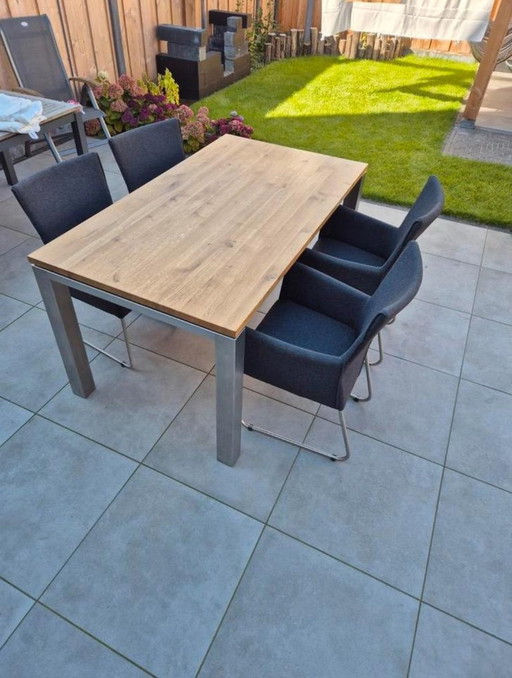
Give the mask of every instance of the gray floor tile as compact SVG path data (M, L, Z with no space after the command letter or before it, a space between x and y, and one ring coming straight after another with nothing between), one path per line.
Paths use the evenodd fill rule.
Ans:
M214 497L260 520L266 520L275 502L297 453L297 448L254 432L242 430L242 451L235 467L231 468L218 462L216 458L215 401L215 380L209 376L203 383L146 459L145 463Z
M20 244L29 237L25 234L22 234L17 231L7 228L0 226L0 256ZM1 204L0 206L0 212L1 210Z
M487 229L483 227L473 226L443 218L438 218L422 235L418 241L422 252L446 257L471 264L480 265L484 251Z
M44 602L118 651L162 678L194 676L218 626L260 534L261 524L156 472L141 468L129 483L54 582L44 597Z
M349 428L373 437L384 442L407 450L436 462L443 463L446 453L450 431L451 420L457 391L457 379L452 376L387 355L382 364L371 369L373 388L373 399L365 403L356 403L349 401L346 408L346 421ZM338 413L323 406L319 412L319 416L338 423ZM355 391L364 392L360 381Z
M505 230L498 231L489 229L482 263L484 267L494 269L508 273L512 273L512 232Z
M0 292L23 302L34 305L42 299L33 273L30 265L27 259L27 255L38 249L41 245L41 240L34 238L29 238L15 248L0 256Z
M45 310L33 308L0 332L0 395L28 409L35 411L41 407L66 384L67 378L59 352ZM112 338L92 330L84 330L85 339L103 348ZM94 351L88 350L89 356L98 355Z
M37 234L29 219L14 196L0 202L0 225L1 225L28 235L36 236Z
M0 483L2 490L0 529L0 575L34 596L39 596L135 468L134 463L40 417L36 417L13 436L0 450Z
M339 677L362 678L374 676L381 678L403 678L406 674L417 610L416 601L286 536L267 529L260 542L200 673L200 678L285 678Z
M462 372L462 377L489 387L512 393L512 355L510 349L512 342L512 326L506 325L476 317L472 317Z
M6 296L0 294L0 330L31 309L31 306Z
M101 355L94 361L93 368L96 389L86 400L75 396L68 386L43 408L43 414L49 418L135 459L140 460L146 455L203 379L203 373L139 348L132 347L135 370L122 369L118 364ZM118 355L122 355L123 343L116 339L110 348Z
M424 276L422 284L417 296L418 299L471 314L479 272L479 267L474 265L438 256L423 253Z
M453 618L426 605L422 605L409 678L510 678L510 668L512 664L512 647Z
M30 613L0 654L0 674L7 677L20 678L143 678L148 675L104 646L43 607L38 604Z
M269 521L275 527L417 597L421 592L428 555L428 545L432 530L442 468L429 462L388 447L379 442L351 433L350 438L353 454L348 462L334 464L323 458L308 452L302 452L287 481ZM308 443L329 451L340 447L340 427L317 418L307 439Z
M425 601L471 624L508 642L512 642L512 578L511 574L512 548L512 494L448 470L444 474L441 495L428 569L424 597Z
M473 312L476 315L487 319L509 324L512 324L512 275L486 268L482 268L476 294L475 305Z
M22 593L5 582L0 579L0 649L33 604L33 600L26 596ZM0 652L0 675L14 675L14 673L10 674L3 674L1 667L1 650Z
M446 464L452 468L512 492L512 396L475 384L462 380L460 385Z
M14 404L0 397L0 445L12 435L32 417L33 413Z
M470 318L468 314L442 307L419 300L415 300L400 313L395 323L383 330L384 352L436 369L459 376L463 358Z
M151 319L140 315L137 320L131 325L129 335L132 342L137 345L155 352L159 354L186 364L203 371L208 372L212 369L215 359L215 349L214 342L210 339Z
M300 443L303 441L313 420L313 415L299 409L287 405L249 390L244 390L243 401L243 418L246 422L269 430Z

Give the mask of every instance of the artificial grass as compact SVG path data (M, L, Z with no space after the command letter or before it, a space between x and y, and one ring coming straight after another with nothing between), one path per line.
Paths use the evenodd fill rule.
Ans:
M206 105L213 117L221 117L236 109L255 130L254 138L275 143L367 162L369 167L363 190L364 198L410 206L429 174L436 174L443 184L446 194L445 214L464 219L512 228L512 167L441 155L443 143L451 129L464 96L473 81L476 68L473 64L410 55L390 62L380 62L320 56L290 59L272 63L241 81L199 102L195 107Z

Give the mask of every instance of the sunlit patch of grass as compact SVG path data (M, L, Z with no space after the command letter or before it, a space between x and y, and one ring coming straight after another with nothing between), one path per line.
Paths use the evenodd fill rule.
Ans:
M367 162L369 167L363 193L366 198L402 205L411 204L429 174L438 175L446 191L446 214L490 224L512 227L512 167L474 161L442 155L443 143L453 124L463 98L474 78L475 66L471 64L424 57L408 56L391 62L350 61L340 57L306 57L275 62L245 79L205 99L197 105L207 105L215 118L236 110L255 128L255 138L280 144Z

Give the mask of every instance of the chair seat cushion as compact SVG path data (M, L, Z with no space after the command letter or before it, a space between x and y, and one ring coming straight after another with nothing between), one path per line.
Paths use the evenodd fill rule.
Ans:
M321 237L313 247L314 250L342 259L371 266L380 267L385 263L385 259L372 253L336 239L325 237Z
M272 307L258 327L258 331L273 337L294 346L332 356L341 356L354 340L356 333L353 328L323 314L288 300L279 300Z

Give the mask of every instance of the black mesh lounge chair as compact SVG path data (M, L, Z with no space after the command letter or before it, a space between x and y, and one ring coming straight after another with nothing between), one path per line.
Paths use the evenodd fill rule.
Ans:
M45 169L19 182L12 187L12 191L44 243L46 244L112 204L112 200L100 159L96 153L89 153ZM130 311L124 307L77 290L70 288L70 292L73 297L120 319L128 356L128 363L91 344L88 345L126 367L133 367L124 318Z
M372 295L368 295L298 262L284 278L279 300L274 304L256 330L246 328L245 361L245 373L264 382L338 410L345 446L346 455L336 455L284 438L262 428L243 422L246 427L288 442L338 461L349 459L350 452L343 411L362 368L371 342L378 332L413 299L419 288L422 278L422 259L417 243L410 242Z
M405 247L407 243L418 238L441 213L444 205L444 192L437 177L430 176L415 202L398 228L344 206L340 205L322 229L317 242L312 249L306 250L301 257L300 261L368 294L373 293ZM373 365L380 363L383 357L381 336L379 332L379 358Z
M130 193L180 162L185 158L179 121L175 118L146 125L115 136L108 141L119 168Z
M98 118L106 138L111 136L104 120L104 114L99 108L92 90L95 84L83 78L67 76L55 39L51 24L47 15L19 17L0 20L0 37L21 91L29 94L59 101L67 101L76 97L71 82L82 84L81 102L84 109L83 121ZM57 162L62 160L50 136L44 135Z

